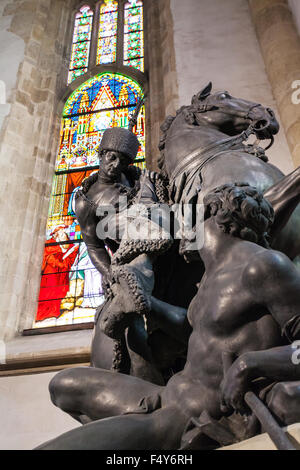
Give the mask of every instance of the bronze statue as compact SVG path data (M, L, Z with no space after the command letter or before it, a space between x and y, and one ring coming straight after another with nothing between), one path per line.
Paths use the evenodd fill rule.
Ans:
M75 212L81 227L82 235L93 263L103 276L104 289L106 293L106 303L100 307L96 319L95 333L92 346L92 363L95 367L110 368L112 362L115 370L124 372L130 370L132 374L159 384L164 384L164 379L159 370L160 366L153 356L151 348L148 344L148 334L145 329L143 316L151 311L150 299L154 285L153 264L158 254L164 253L172 244L172 237L163 228L148 218L147 208L163 202L164 190L161 177L154 172L142 171L132 165L138 151L139 141L130 129L114 128L105 131L99 148L100 170L85 181L76 194ZM129 223L140 224L139 239L131 240L125 237L126 225L129 219ZM97 211L108 207L115 208L110 218L101 216ZM100 239L98 230L101 223L109 226L108 233ZM183 348L179 345L178 352L173 352L170 359L170 367ZM138 213L132 218L126 209L138 208ZM120 200L122 196L126 206L120 208ZM103 334L117 340L114 344ZM152 238L147 237L147 230L151 230Z
M162 171L169 179L170 201L177 203L194 203L214 188L222 184L243 181L258 188L272 204L275 212L275 220L272 233L272 247L284 252L293 260L300 252L300 207L296 208L300 200L299 186L300 180L300 168L286 178L280 170L268 162L264 149L254 145L246 145L245 141L253 133L259 140L271 139L271 145L280 127L273 112L270 108L232 96L226 91L212 92L212 84L210 83L192 98L191 105L181 107L174 116L168 116L161 127L163 132L160 143L161 154L159 164Z
M205 211L204 233L205 242L199 253L205 264L205 274L200 284L199 289L188 310L187 316L193 329L189 341L186 365L182 371L173 376L165 387L152 384L131 376L93 368L77 368L64 370L55 377L50 385L53 402L72 415L76 409L78 418L90 423L69 432L43 445L43 449L152 449L211 448L217 447L223 439L213 439L203 424L210 418L212 422L220 420L223 429L232 436L232 442L250 436L259 430L251 416L247 418L237 415L224 416L224 405L231 412L231 407L239 409L240 395L246 390L235 370L242 371L241 360L228 371L228 377L233 377L238 393L230 389L231 379L223 381L222 354L226 351L242 358L252 351L261 351L272 356L272 348L288 343L299 337L300 273L286 255L268 248L268 236L274 217L273 208L258 190L246 184L228 184L215 189L204 197ZM287 393L284 400L272 400L272 412L280 416L290 413L292 404ZM300 378L300 368L294 368L293 379ZM267 383L257 385L268 395ZM256 373L265 375L263 369L254 369ZM276 372L271 369L271 379L275 378ZM61 388L59 395L56 380ZM179 320L169 318L170 323ZM278 380L282 376L278 368Z
M130 130L107 130L100 147L102 162L99 174L90 178L79 193L76 202L76 212L92 261L104 276L107 288L107 302L99 309L92 349L92 367L63 370L49 383L52 401L84 425L42 446L47 449L194 449L213 448L252 436L260 430L256 417L232 413L250 413L243 396L252 386L255 378L255 389L283 425L299 419L297 408L299 401L296 381L300 379L298 368L287 363L291 350L290 343L299 337L299 304L300 272L291 261L300 253L299 234L300 169L286 176L268 162L263 148L244 143L252 132L260 139L273 139L279 128L273 111L258 104L234 98L227 92L212 93L210 84L193 97L191 106L179 108L176 117L168 117L162 126L160 176L148 173L141 175L128 165L133 161L138 144ZM158 242L133 242L122 238L99 240L96 230L99 220L96 211L99 204L116 204L120 192L129 196L129 205L137 200L147 207L166 200L166 189L170 204L180 203L183 211L190 207L194 210L203 199L205 208L204 245L195 250L198 225L194 225L188 237L177 243L173 241L174 232L167 233L160 224L153 224L158 235ZM120 373L104 370L108 363L101 358L107 339L103 332L118 340L121 363L127 353L129 357L130 368L115 367ZM185 366L181 363L167 376L158 365L160 354L163 363L165 351L160 341L150 341L156 336L144 326L145 319L156 334L176 343L167 355L167 364L177 361L188 344ZM173 284L158 286L164 276L164 266L173 263L181 268L171 270ZM225 353L236 359L228 370L221 364ZM117 228L122 227L122 210L116 205L118 215ZM152 224L146 212L140 215L145 224ZM106 246L114 253L110 258ZM156 266L155 285L153 272Z

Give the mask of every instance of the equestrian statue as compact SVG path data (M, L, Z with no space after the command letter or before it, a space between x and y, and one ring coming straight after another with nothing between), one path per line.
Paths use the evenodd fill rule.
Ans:
M97 312L93 339L91 366L67 369L60 372L49 382L52 402L84 425L41 445L38 449L104 449L108 450L195 449L213 449L245 439L266 430L280 448L292 448L281 427L300 420L300 366L293 360L294 342L300 339L300 272L296 262L300 252L300 168L286 176L269 162L266 153L279 129L274 112L257 103L235 98L225 91L213 93L210 83L193 97L191 105L181 107L174 116L168 116L161 127L159 173L139 170L132 166L139 144L132 130L139 106L129 129L112 128L105 131L99 149L100 171L86 180L76 196L76 214L92 261L103 276L107 299ZM177 241L174 220L185 212L192 212L192 224ZM252 133L258 140L271 140L267 149L246 142ZM99 207L115 207L114 217L105 218ZM136 229L139 237L128 238L128 222ZM171 213L173 222L166 228L164 221ZM121 196L126 196L126 206L119 203ZM197 220L199 207L203 208L201 220Z

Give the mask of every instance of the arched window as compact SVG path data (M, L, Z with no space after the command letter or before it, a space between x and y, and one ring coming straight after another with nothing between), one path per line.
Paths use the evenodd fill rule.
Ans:
M97 64L107 64L116 62L117 46L117 38L118 16L118 2L114 0L109 0L101 5L100 12L99 32L98 36L97 55Z
M124 64L138 69L143 72L144 70L144 43L143 20L143 3L139 0L129 0L124 7Z
M84 179L99 169L98 155L97 150L105 129L116 126L127 127L130 116L144 92L142 86L134 77L137 73L132 73L134 68L140 73L144 70L143 59L143 9L142 2L138 0L130 0L124 3L113 0L104 0L97 4L98 11L94 12L88 4L83 6L76 12L68 82L81 81L75 91L69 91L62 114L60 140L50 201L46 232L46 240L42 268L42 275L37 314L34 323L33 328L52 326L69 325L93 321L96 309L104 300L101 284L101 275L94 267L89 258L86 247L82 240L79 225L74 212L74 195ZM133 130L141 143L135 165L145 168L145 110L144 105L140 112L137 124ZM84 77L85 73L95 67L100 70L92 78ZM95 64L91 63L91 52L94 48ZM99 18L97 31L92 21ZM109 70L105 70L106 64L110 64ZM124 73L119 72L123 68Z
M75 21L72 45L72 49L70 63L68 78L68 83L72 82L75 79L87 72L88 68L90 52L91 39L93 20L93 12L89 6L82 6L75 17Z
M75 19L73 37L73 42L71 54L68 81L70 83L96 65L115 64L132 67L144 73L144 25L143 2L140 0L128 0L124 1L110 0L102 0L97 4L95 14L89 5L83 5L76 14ZM97 33L95 43L92 42L93 32L95 29ZM96 25L96 18L99 18L98 23ZM97 52L94 54L91 53L92 50Z

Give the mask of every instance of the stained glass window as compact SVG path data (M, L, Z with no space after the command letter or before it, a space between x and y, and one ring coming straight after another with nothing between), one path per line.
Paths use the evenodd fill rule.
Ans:
M143 20L143 3L139 0L130 0L125 4L124 11L124 65L130 66L138 69L143 72L144 70L144 43Z
M97 56L97 64L106 64L116 62L117 34L118 10L118 2L113 0L105 0L105 3L101 6L100 13L100 18L98 39Z
M68 79L68 83L72 82L73 80L87 72L89 59L91 38L93 19L93 12L89 6L82 6L78 12L75 17L75 21L72 45L72 50L69 71Z
M128 127L129 116L133 112L142 93L140 85L132 79L120 74L102 73L86 81L70 96L65 105L62 118L60 142L50 202L46 231L46 241L42 269L42 276L37 315L33 327L42 327L72 324L93 321L96 307L104 301L103 293L101 289L101 275L94 267L88 256L86 247L82 240L79 225L74 212L74 197L83 180L93 172L98 170L97 148L105 129L113 126ZM145 115L143 106L134 130L141 144L138 153L136 164L141 167L145 167Z

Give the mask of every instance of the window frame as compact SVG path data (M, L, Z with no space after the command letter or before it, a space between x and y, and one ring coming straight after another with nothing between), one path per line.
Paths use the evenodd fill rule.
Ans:
M108 64L97 64L98 33L100 22L100 8L104 4L104 0L99 0L95 2L91 1L82 1L77 5L72 14L72 19L69 34L66 58L68 62L68 73L71 60L72 48L73 44L72 41L76 15L82 7L86 5L90 7L94 12L89 55L89 61L86 73L74 80L68 84L68 76L65 78L66 88L71 88L73 92L80 84L96 74L105 71L123 73L128 75L138 81L140 85L144 87L148 81L148 67L146 41L146 27L147 21L146 16L145 0L142 0L143 4L143 21L144 43L144 72L129 66L123 65L124 57L124 8L128 0L118 0L119 5L118 8L117 46L116 53L116 61Z
M73 42L75 29L76 19L77 14L80 13L81 8L85 6L88 6L92 12L93 13L92 18L92 28L90 38L89 40L82 42L89 42L88 62L86 67L82 67L80 68L85 68L88 70L89 64L90 66L91 56L91 49L93 41L93 33L95 25L95 9L91 6L89 2L81 2L80 6L77 7L72 16L72 23L73 27L71 33L71 38L69 41L69 53L68 51L69 57L68 69L67 84L73 83L71 82L73 81L69 82L69 75L72 70L77 70L75 69L71 69L71 64L73 59L72 54L73 56L73 47L75 43Z
M117 49L116 62L108 64L101 64L97 65L96 60L97 56L98 34L100 14L100 8L105 0L99 0L95 1L87 0L79 3L74 9L72 13L72 19L70 23L70 28L67 37L67 47L65 59L67 65L65 72L61 77L65 84L62 91L58 97L57 116L61 117L66 102L71 94L83 83L90 78L96 75L104 72L119 73L135 80L141 87L145 96L149 95L148 49L146 45L148 37L147 22L147 0L143 0L143 20L144 42L144 72L129 66L123 65L124 51L124 7L128 0L119 0L118 26L117 33ZM94 12L94 18L91 39L89 62L87 72L68 84L68 78L72 49L72 41L76 14L83 5L88 5ZM146 99L145 104L146 125L147 129L145 146L146 150L145 155L145 160L147 164L150 159L149 150L151 142L149 124L149 100Z

